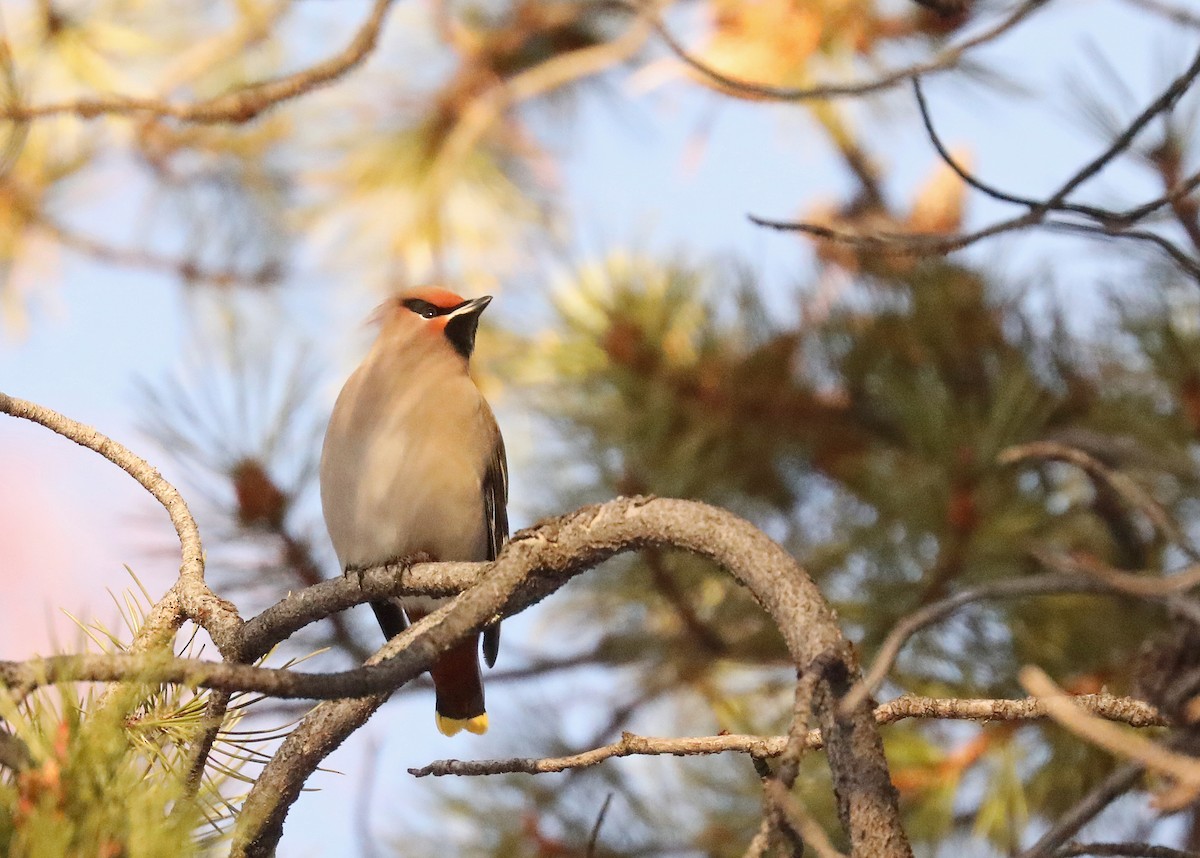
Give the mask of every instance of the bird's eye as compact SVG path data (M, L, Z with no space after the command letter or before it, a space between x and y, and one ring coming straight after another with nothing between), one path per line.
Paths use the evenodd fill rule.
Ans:
M440 308L430 302L420 299L413 298L403 302L406 308L426 319L431 319L444 313Z

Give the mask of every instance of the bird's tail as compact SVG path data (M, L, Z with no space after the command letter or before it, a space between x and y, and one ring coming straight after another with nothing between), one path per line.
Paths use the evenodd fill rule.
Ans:
M464 729L475 734L484 734L488 728L488 719L485 709L483 686L478 657L479 645L479 636L475 635L440 655L433 665L431 671L436 694L436 721L438 729L443 735L452 736Z

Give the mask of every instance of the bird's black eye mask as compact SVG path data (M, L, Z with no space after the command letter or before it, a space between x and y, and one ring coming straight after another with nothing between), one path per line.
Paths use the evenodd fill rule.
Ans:
M440 307L428 301L418 298L411 298L403 301L403 306L426 319L432 319L439 316L448 316L452 317L445 323L444 333L447 339L458 353L465 359L469 359L473 351L479 316L487 302L465 301L452 307ZM478 304L469 311L457 312L470 304Z
M403 306L426 319L430 319L440 315L448 314L454 311L458 307L443 308L422 299L416 298L411 298L403 301Z

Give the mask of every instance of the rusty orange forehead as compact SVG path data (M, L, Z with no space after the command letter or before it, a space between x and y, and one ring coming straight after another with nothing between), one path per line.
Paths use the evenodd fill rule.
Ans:
M443 288L432 286L424 286L405 291L398 296L400 301L412 298L424 300L442 309L454 308L463 303L465 299L453 292Z

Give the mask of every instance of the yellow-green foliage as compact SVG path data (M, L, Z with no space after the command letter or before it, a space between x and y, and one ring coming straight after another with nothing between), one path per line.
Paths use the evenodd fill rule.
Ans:
M19 702L7 693L0 695L0 712L6 727L28 747L31 765L16 773L5 770L0 782L0 853L15 858L51 858L79 856L121 858L183 857L199 853L194 834L203 821L198 803L185 800L183 765L167 765L162 742L148 750L145 732L137 727L137 715L154 695L146 687L130 687L87 712L71 687L58 688L56 704L49 694L35 694Z
M136 680L103 692L67 684L22 695L0 688L0 731L22 750L5 758L12 766L0 765L0 854L12 858L133 858L183 858L204 853L206 846L221 836L221 823L230 817L233 805L221 793L222 785L238 775L240 743L231 731L239 717L239 706L227 716L214 751L231 761L210 760L195 796L189 796L187 750L203 726L208 694L170 685L140 682ZM108 654L127 652L127 640L135 637L151 599L143 588L140 597L128 592L118 603L124 628L121 634L75 620L96 650ZM157 660L175 654L169 648L140 655L149 671ZM179 655L197 655L195 639L184 642Z

